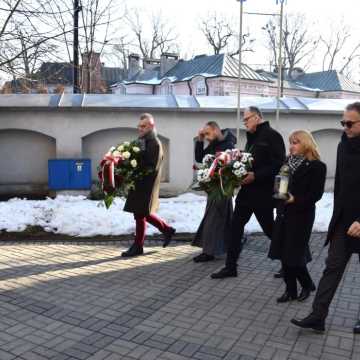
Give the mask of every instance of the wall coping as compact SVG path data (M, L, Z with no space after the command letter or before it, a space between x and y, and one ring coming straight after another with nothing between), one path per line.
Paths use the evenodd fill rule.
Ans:
M4 94L0 96L0 111L19 110L38 110L42 109L49 110L95 110L128 111L151 110L173 112L183 111L188 112L228 112L233 113L237 111L237 96L199 96L177 95L128 95L106 94L65 94L61 95L55 94ZM357 100L345 99L328 99L297 97L285 97L280 100L280 111L283 113L312 113L335 114L342 113L346 105ZM258 106L263 111L267 113L275 113L278 100L274 97L244 96L241 99L241 110L252 105Z

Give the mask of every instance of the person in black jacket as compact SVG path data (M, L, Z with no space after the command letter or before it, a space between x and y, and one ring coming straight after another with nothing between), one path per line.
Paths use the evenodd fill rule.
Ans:
M210 276L215 279L237 276L237 261L242 249L242 239L244 232L244 228L254 213L261 226L265 234L271 239L274 222L274 208L273 193L274 179L285 160L285 145L282 137L277 131L270 127L269 123L264 121L261 111L256 107L250 107L244 111L244 123L247 130L247 142L245 150L251 153L254 159L253 169L242 182L242 185L236 199L236 206L234 212L232 224L232 235L227 254L226 262L226 266L218 272Z
M305 301L316 288L307 269L307 263L311 261L309 242L315 218L315 205L323 196L326 177L326 165L320 161L320 156L314 138L310 133L301 130L292 133L289 139L290 143L290 155L285 163L290 169L289 199L287 201L279 200L275 225L269 253L269 258L281 260L286 290L282 296L276 300L279 304L293 300ZM297 281L302 285L302 291L298 298Z
M334 209L332 219L329 227L328 236L325 245L330 244L324 272L319 284L310 315L301 320L295 319L290 320L292 323L302 328L309 328L318 331L325 331L325 321L328 314L329 307L348 264L352 253L360 254L360 101L352 104L348 105L344 113L344 118L341 123L345 130L338 148L337 155L337 163L335 179L334 198ZM354 333L360 333L360 320L354 327Z
M131 257L143 255L143 249L147 223L149 223L158 229L164 236L164 247L168 246L176 230L169 225L162 219L155 214L159 206L159 196L161 177L161 171L163 159L163 150L161 142L156 134L155 121L152 115L148 113L145 113L140 116L140 120L138 125L139 139L141 150L141 157L139 166L151 172L136 182L135 188L129 192L124 208L124 211L132 213L136 224L135 239L131 247L126 251L122 253L122 257Z
M232 199L208 199L204 216L198 229L192 244L203 249L202 253L193 259L196 262L205 262L214 260L216 256L223 254L226 250L231 229L231 221L233 209ZM216 153L225 151L229 149L234 149L236 142L236 138L229 129L221 130L219 126L216 122L211 121L206 124L204 128L200 130L195 145L195 159L197 163L201 163L206 155L215 155ZM208 141L208 146L204 148L204 140Z

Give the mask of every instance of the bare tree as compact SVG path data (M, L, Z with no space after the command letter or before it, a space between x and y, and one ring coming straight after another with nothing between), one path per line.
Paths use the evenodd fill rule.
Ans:
M119 61L121 69L122 67L126 72L128 69L128 57L130 53L130 49L131 43L127 38L127 36L121 36L117 41L116 39L116 43L112 48L112 53Z
M145 15L141 16L138 10L136 9L128 12L126 17L129 28L129 32L133 39L129 47L139 51L143 58L152 58L159 57L162 53L171 51L177 47L176 41L178 37L174 29L164 18L161 13L152 14L150 17Z
M239 54L238 44L239 42L239 35L238 35L232 20L230 20L222 14L217 12L212 12L214 13L209 13L206 17L202 19L200 25L200 29L204 35L214 54L219 54L225 51L229 52L232 57ZM255 40L250 37L250 33L248 32L243 35L242 43L243 47L243 51L252 51L251 46Z
M19 76L30 78L34 75L43 61L53 60L64 62L64 58L72 62L73 4L73 0L0 0L0 19L5 20L0 27L0 68L13 76ZM79 46L81 53L85 53L92 57L94 53L102 54L106 46L113 46L109 33L110 26L123 18L119 0L81 0L81 19L79 29L80 42ZM90 72L86 78L89 84L83 86L84 90L89 91L91 75ZM97 66L92 61L92 66Z
M330 35L326 38L325 36L321 36L320 40L324 50L322 65L323 71L328 70L336 70L350 77L352 71L351 67L355 60L360 58L360 41L350 42L354 39L350 28L342 23L336 28L332 28Z
M62 35L56 27L49 23L48 18L52 12L49 5L52 0L0 0L0 18L5 20L0 30L0 66L3 70L10 69L16 69L19 61L23 61L24 72L29 74L30 70L29 60L37 58L40 53L44 53L44 44L55 40Z
M283 49L284 52L283 61L284 68L288 68L288 74L290 77L295 67L300 66L304 68L308 67L312 58L312 55L316 49L319 43L319 38L313 36L309 30L309 29L305 15L301 13L286 15L284 19L283 32L283 40L284 38ZM271 18L263 28L267 36L267 46L271 55L272 63L276 69L278 68L279 34L279 27L275 19Z

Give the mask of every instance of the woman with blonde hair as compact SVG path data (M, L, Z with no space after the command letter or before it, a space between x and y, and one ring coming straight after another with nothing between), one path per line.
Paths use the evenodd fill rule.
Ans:
M280 303L296 300L305 301L316 288L307 269L307 265L311 260L309 242L315 218L316 202L322 198L326 177L326 165L320 161L320 156L317 145L312 135L308 131L300 130L292 133L289 138L289 146L290 154L286 161L290 171L289 195L287 200L279 200L277 208L277 216L269 255L271 259L281 260L284 274L284 279L286 286L286 292L276 301ZM303 287L299 297L297 290L297 281Z

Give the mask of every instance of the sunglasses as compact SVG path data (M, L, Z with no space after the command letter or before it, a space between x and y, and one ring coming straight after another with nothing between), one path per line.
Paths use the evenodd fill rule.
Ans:
M350 129L354 126L353 125L359 122L360 122L360 120L356 121L346 121L344 120L340 122L342 126L347 128Z

